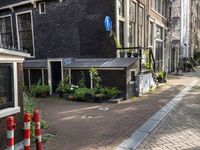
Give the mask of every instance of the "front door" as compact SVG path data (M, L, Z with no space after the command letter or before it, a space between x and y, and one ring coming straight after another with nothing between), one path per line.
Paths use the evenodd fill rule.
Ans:
M52 94L55 94L56 92L57 86L60 80L61 81L62 80L61 69L61 62L59 61L57 62L51 62L51 80L52 90Z

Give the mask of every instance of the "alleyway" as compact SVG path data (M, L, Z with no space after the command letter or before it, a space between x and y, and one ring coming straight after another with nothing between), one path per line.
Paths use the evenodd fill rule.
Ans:
M50 128L45 133L55 134L52 140L45 144L44 146L46 150L91 150L95 149L104 150L113 150L140 127L154 114L172 99L182 90L194 80L193 76L198 76L198 71L194 74L190 74L187 76L170 76L169 82L165 85L159 88L158 90L137 99L126 101L120 104L93 104L72 102L59 100L58 98L41 99L39 105L44 117L48 121ZM190 148L197 148L200 146L199 128L200 130L199 121L200 119L198 113L200 105L198 99L200 86L199 82L194 88L190 94L186 96L179 106L171 113L155 129L138 148L139 149L163 148L163 142L166 142L165 148L169 147L171 143L175 146L172 141L176 141L177 145L183 144L182 140L187 141L184 145L190 145ZM103 107L109 108L107 110L99 110ZM187 137L192 134L194 137ZM177 138L183 135L183 138ZM192 143L196 144L191 145Z

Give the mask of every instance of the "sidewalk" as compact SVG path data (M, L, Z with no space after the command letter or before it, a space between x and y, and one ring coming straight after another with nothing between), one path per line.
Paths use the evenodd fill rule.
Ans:
M200 81L197 86L195 86L192 90L174 110L159 124L145 140L141 143L137 149L140 150L152 150L150 149L157 150L173 150L171 149L181 150L185 149L190 150L199 150L200 148L200 94Z

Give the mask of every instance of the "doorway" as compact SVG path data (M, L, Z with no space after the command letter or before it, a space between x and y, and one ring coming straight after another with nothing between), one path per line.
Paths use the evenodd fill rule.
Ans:
M56 90L59 83L62 79L62 75L61 68L62 70L61 65L61 61L52 61L54 62L50 62L51 70L51 84L52 88L51 86L52 92L51 90L52 94L56 94Z

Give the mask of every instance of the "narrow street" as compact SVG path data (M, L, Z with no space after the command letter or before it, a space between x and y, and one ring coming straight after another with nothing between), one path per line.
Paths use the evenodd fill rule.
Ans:
M95 149L106 150L113 150L139 128L154 114L163 107L193 81L198 78L199 71L185 76L169 76L169 81L166 85L162 86L157 90L153 92L133 100L129 100L119 104L94 104L65 101L55 98L41 99L39 105L44 117L48 122L50 128L43 132L48 133L55 134L52 140L48 142L44 145L45 149L52 150L58 149L61 150L91 150ZM166 118L166 119L159 124L137 149L146 149L163 148L164 144L161 142L166 142L165 148L168 148L172 144L176 141L180 141L176 146L182 147L181 143L186 143L184 144L190 146L190 148L197 148L200 143L194 141L200 141L199 136L199 121L200 119L198 113L200 104L198 98L200 93L198 92L200 84L198 83L189 94L184 99ZM193 133L194 131L193 137L185 138ZM107 109L100 110L105 107ZM190 142L189 138L193 139ZM192 145L191 146L192 142L196 144ZM182 138L178 138L182 135Z

